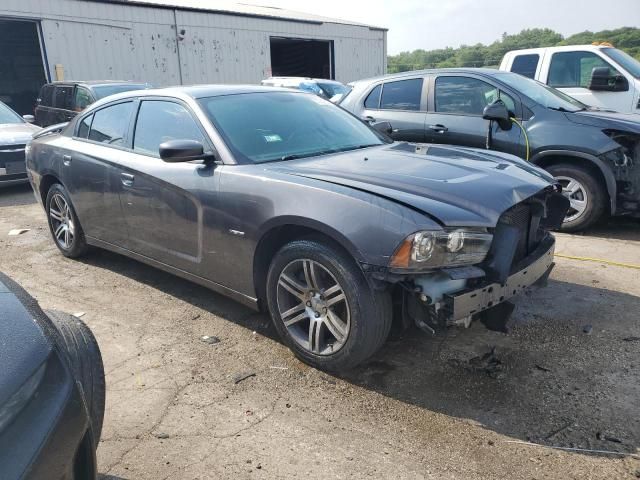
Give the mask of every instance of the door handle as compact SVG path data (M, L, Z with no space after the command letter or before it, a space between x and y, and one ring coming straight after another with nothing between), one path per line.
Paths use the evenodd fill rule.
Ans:
M71 155L63 155L63 163L65 166L69 166L72 160L72 159Z
M368 116L364 117L364 120L369 123L373 123L377 120L373 117L371 116Z
M441 124L436 124L434 125L428 125L427 128L439 133L443 133L448 131L448 128L445 126Z
M129 187L133 186L134 180L134 175L129 174L125 173L121 173L121 181L123 185Z

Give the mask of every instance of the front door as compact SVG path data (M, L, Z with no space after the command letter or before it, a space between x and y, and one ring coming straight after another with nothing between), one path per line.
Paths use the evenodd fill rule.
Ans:
M503 101L513 116L516 116L517 107L515 100L497 87L477 78L460 75L445 74L435 78L434 85L433 99L430 110L426 116L425 136L428 143L451 144L479 148L486 148L490 122L482 118L484 108L489 104L499 99ZM515 124L508 130L503 130L499 128L496 122L492 122L491 144L490 148L524 157L525 153L520 130Z
M187 106L176 101L149 99L140 101L131 151L121 157L119 176L120 199L129 233L128 248L134 252L206 278L212 273L203 268L203 217L205 213L201 199L205 198L207 203L213 202L216 190L217 173L214 165L197 161L181 163L167 163L159 158L159 147L161 143L174 139L186 139L200 141L208 151L210 146L201 127Z
M423 77L387 82L375 87L364 101L363 119L373 124L378 122L387 121L392 125L392 132L390 136L396 140L416 142L424 142L425 108L423 108L426 103L422 101L423 93Z

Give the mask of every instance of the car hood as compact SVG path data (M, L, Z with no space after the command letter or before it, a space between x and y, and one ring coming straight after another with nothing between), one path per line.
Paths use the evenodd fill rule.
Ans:
M0 409L7 401L31 375L47 358L51 351L52 346L28 309L23 305L22 301L30 301L25 298L19 298L20 293L14 294L9 283L4 276L0 273L0 316L3 334L0 339L0 360L2 364L0 371Z
M403 142L378 147L272 164L268 167L285 173L337 184L360 190L401 203L434 218L445 226L495 226L501 214L512 206L550 186L554 180L548 173L512 155L469 148L424 144L411 144Z
M25 144L31 140L33 133L39 131L40 127L27 123L21 123L17 124L0 124L0 145L6 145Z
M571 121L575 123L603 128L621 130L627 132L640 134L640 115L634 114L625 114L611 111L599 110L587 110L583 111L564 114Z

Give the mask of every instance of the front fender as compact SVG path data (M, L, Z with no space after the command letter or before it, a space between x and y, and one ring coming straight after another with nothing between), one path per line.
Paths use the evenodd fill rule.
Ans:
M586 161L597 168L603 176L610 200L611 213L615 215L616 209L616 204L617 188L615 178L613 173L603 161L596 156L588 153L576 151L562 150L548 150L535 154L530 161L537 165L549 165L545 162L551 157L567 157Z

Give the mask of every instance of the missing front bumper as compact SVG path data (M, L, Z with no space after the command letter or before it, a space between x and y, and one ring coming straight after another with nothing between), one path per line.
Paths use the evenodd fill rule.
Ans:
M555 240L549 245L542 247L535 260L508 277L504 284L494 283L472 290L465 291L445 296L445 308L448 314L447 324L484 311L511 298L537 282L547 278L554 265L553 261L555 246Z

